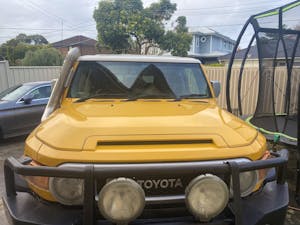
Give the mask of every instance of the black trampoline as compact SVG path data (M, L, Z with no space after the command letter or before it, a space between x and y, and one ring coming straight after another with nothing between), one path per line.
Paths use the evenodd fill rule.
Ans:
M241 116L245 121L261 131L269 139L275 139L287 144L297 145L298 104L300 79L300 1L295 1L284 6L251 16L244 26L238 38L229 62L227 75L226 90L227 110ZM248 38L248 46L240 51L239 47L243 40ZM258 68L256 72L252 68ZM253 58L257 58L256 62Z

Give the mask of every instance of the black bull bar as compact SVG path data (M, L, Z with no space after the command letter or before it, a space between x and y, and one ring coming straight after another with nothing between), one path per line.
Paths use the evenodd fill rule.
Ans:
M15 173L20 175L29 176L63 177L66 178L80 178L84 180L84 193L83 216L83 225L91 225L95 223L95 189L94 185L95 179L99 179L103 176L108 176L131 177L137 174L137 173L146 175L157 174L170 174L170 171L177 175L183 175L191 171L196 171L200 174L210 173L215 174L220 173L232 178L233 200L233 207L235 218L235 225L243 225L242 216L242 212L240 192L240 182L239 175L241 172L271 168L276 168L276 176L272 177L265 181L266 183L277 180L277 184L284 184L287 167L288 155L288 151L284 149L280 151L270 153L273 157L269 159L238 163L234 161L230 161L215 165L202 165L197 162L183 162L161 163L146 163L124 164L102 164L99 168L99 164L95 168L92 163L87 165L83 168L66 168L42 166L34 166L24 165L17 160L16 158L12 157L7 158L4 163L5 184L7 197L13 197L17 195L15 180Z

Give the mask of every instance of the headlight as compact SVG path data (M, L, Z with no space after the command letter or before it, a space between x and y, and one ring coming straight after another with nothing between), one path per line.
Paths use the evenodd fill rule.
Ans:
M240 173L240 187L241 197L245 197L252 193L257 184L259 179L258 172L259 171L248 171ZM231 190L232 193L232 188ZM231 186L232 187L232 183Z
M79 205L83 203L84 183L85 182L81 179L69 178L65 178L51 177L49 180L49 189L51 193L55 198L56 200L62 204L67 205Z
M123 178L119 178L111 181L104 186L100 192L99 195L98 208L99 206L100 211L105 218L114 223L121 224L126 224L135 219L141 214L144 208L145 204L145 194L142 188L136 182L131 179Z
M186 203L191 213L196 217L202 221L208 221L223 211L227 204L229 199L229 192L227 186L223 180L216 176L209 174L201 175L192 180L187 187L185 192L186 196Z

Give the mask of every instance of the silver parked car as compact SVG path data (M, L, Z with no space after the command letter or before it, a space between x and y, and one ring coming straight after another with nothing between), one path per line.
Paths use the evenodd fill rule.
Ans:
M23 135L27 134L31 131L40 123L42 115L50 96L51 92L51 81L44 81L42 82L36 82L26 83L14 86L0 93L0 138L5 138Z

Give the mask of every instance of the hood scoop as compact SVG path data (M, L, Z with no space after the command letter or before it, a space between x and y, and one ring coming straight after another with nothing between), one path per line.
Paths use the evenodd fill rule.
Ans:
M226 145L221 136L215 135L184 134L176 135L164 134L166 135L153 134L151 135L132 135L98 136L92 136L87 138L83 146L83 150L92 151L99 150L103 151L110 150L133 150L147 150L156 151L159 149L189 149L212 148L225 147Z
M179 145L185 145L204 144L213 144L213 140L209 139L205 139L201 140L131 140L125 141L127 140L117 141L99 141L97 142L97 146L110 146L133 145L137 146L142 145L174 145L172 144Z

